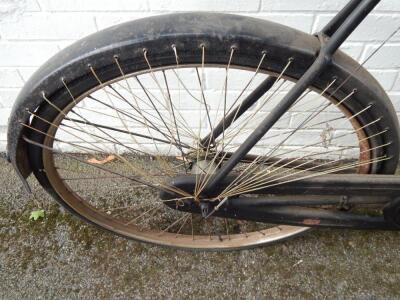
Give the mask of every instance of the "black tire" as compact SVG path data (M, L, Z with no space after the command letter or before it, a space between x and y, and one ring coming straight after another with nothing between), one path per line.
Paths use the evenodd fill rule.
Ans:
M279 74L290 56L296 62L286 75L293 80L297 80L311 64L318 50L318 39L291 29L255 19L229 15L215 14L179 14L179 15L150 18L111 28L86 38L62 52L71 60L56 71L63 74L63 78L76 98L98 85L89 70L88 64L95 68L102 82L108 82L121 75L115 66L113 58L118 57L126 74L134 73L148 68L143 58L143 52L145 48L154 67L169 66L176 64L175 54L171 49L172 44L179 49L180 65L201 63L198 54L202 46L207 48L207 63L225 63L229 58L229 49L234 46L237 54L232 62L235 66L256 69L260 54L267 50L269 63L260 67L270 73ZM398 145L397 118L392 106L384 94L379 99L376 95L382 92L371 91L368 82L374 80L362 69L357 76L347 80L347 76L356 63L339 51L335 56L333 64L323 73L313 85L315 90L322 90L334 77L338 77L337 84L331 87L332 91L340 86L339 90L335 92L333 101L337 101L347 95L352 89L357 89L355 100L345 104L347 110L354 113L372 104L372 108L357 119L361 127L380 117L382 121L367 127L364 133L371 138L369 142L371 146L392 142L387 146L372 152L374 157L385 155L394 159L375 163L369 173L393 174L396 168L399 150ZM71 211L87 221L98 224L88 216L80 215L64 201L51 185L44 169L43 156L43 148L29 144L29 162L38 181L50 194ZM62 109L71 104L71 97L65 89L61 88L46 96L56 106ZM135 27L143 30L142 37L127 43L115 42L119 31ZM35 113L39 116L51 122L60 114L50 105L44 102ZM50 125L34 117L30 125L43 132L48 132ZM100 49L87 55L73 56L74 50L80 46ZM279 41L269 38L263 38L269 27L283 37ZM31 130L28 137L37 143L43 143L44 135ZM78 76L71 64L86 69L86 74ZM384 134L374 135L388 129ZM47 91L46 86L42 86L43 91Z

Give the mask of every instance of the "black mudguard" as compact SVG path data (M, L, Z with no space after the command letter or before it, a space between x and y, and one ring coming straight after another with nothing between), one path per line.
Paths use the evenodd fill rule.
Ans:
M28 191L29 187L25 179L32 173L27 153L28 149L27 144L22 138L26 129L22 124L30 124L30 115L27 111L35 111L44 101L42 95L44 91L49 97L64 87L61 78L78 78L88 73L88 63L98 68L113 64L113 55L127 56L134 51L142 51L144 46L149 45L154 49L161 51L172 44L181 45L194 37L198 40L199 44L206 43L210 40L219 41L212 46L221 48L225 53L228 45L238 45L257 58L260 52L255 53L251 44L256 43L265 47L268 52L268 56L276 59L282 56L300 58L297 62L302 66L301 70L289 75L295 78L299 78L315 59L320 48L320 43L317 37L296 30L282 25L258 19L228 14L206 13L181 13L147 18L124 23L93 34L75 43L57 54L47 61L27 82L16 99L9 121L8 131L7 155ZM386 138L392 141L391 147L398 148L399 139L397 117L389 98L376 80L355 61L339 50L332 60L330 73L339 74L341 78L345 78L359 68L349 83L348 89L356 88L364 93L357 93L356 97L368 97L370 103L378 105L381 111L390 117L383 120L385 127L393 129ZM381 173L388 173L393 172L393 167L388 166L382 168ZM320 86L330 80L322 76Z

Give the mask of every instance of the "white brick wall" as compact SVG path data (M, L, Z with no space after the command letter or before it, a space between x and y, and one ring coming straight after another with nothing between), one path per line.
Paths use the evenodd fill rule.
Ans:
M50 56L78 39L103 28L125 21L158 14L180 11L208 11L229 12L262 18L287 25L309 33L317 31L349 0L217 0L70 0L0 0L0 151L4 150L5 144L6 121L16 95L31 74ZM400 25L400 0L383 0L359 29L353 33L342 49L356 59L362 60L370 54L379 44L384 39ZM398 34L366 65L389 93L400 116L400 34Z

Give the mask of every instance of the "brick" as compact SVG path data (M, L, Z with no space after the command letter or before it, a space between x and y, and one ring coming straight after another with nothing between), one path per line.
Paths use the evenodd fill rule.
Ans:
M329 103L327 99L314 92L311 92L306 95L289 110L292 112L308 112L308 113L312 112L319 111ZM283 98L288 92L279 92L274 94L273 98L269 98L268 102L261 108L261 111L271 111ZM324 109L324 112L338 112L338 109L334 105L330 105ZM270 97L271 93L268 93L268 97ZM292 86L294 85L289 85Z
M329 103L328 102L325 98L314 92L311 92L303 97L300 101L295 104L291 109L292 112L312 112L319 111L325 106ZM335 109L332 105L327 107L324 111L326 112L335 111ZM287 93L281 93L281 94L278 99L282 99L282 97Z
M60 50L60 51L75 43L78 40L67 40L63 41L59 41L57 44L58 50Z
M362 43L345 43L341 45L340 50L341 50L354 59L358 61L361 56L362 52L364 48L364 44Z
M254 72L250 71L235 69L231 68L228 73L228 88L231 90L235 90L242 91L250 81L254 74ZM221 91L224 85L226 73L224 68L217 69L211 69L205 70L205 74L206 88L216 91ZM250 86L247 89L251 91L253 89L259 84L260 84L262 80L266 78L266 75L259 73L251 82ZM268 55L263 62L268 63ZM260 52L260 61L262 56ZM232 59L234 62L234 53ZM199 68L199 73L201 70Z
M218 92L212 91L214 92L208 91L205 94L206 101L211 111L216 111L217 109L220 113L221 112L223 111L224 101L224 93ZM247 93L245 94L240 95L240 91L229 91L227 92L226 103L226 107L228 111L235 103L235 106L246 97ZM237 102L236 99L240 99Z
M17 70L11 69L0 69L0 88L11 88L20 87L24 84L23 83L21 76L18 74Z
M28 67L24 68L19 68L18 71L21 76L23 81L25 82L29 80L29 79L38 68L34 67Z
M386 39L390 34L394 32L397 27L396 25L400 16L399 14L370 14L355 30L349 37L346 41L382 41ZM335 14L322 14L317 16L316 21L314 28L317 30L321 30L332 18ZM392 39L392 41L396 41L400 40L400 35L396 34Z
M37 67L44 63L48 59L58 51L57 43L45 42L10 42L8 43L0 43L0 67L31 66Z
M18 94L20 89L0 89L0 108L4 107L5 108L11 108Z
M400 9L400 2L397 0L383 0L385 1L381 1L375 8L376 11L393 11L398 12Z
M95 18L98 30L100 30L119 24L126 22L143 18L156 15L155 13L111 13L113 14L107 13L103 13L105 14L96 14Z
M334 133L334 138L335 144L342 146L353 146L357 145L357 139L356 135L353 131L339 130Z
M393 86L397 76L398 72L395 70L369 70L370 73L375 77L385 90L391 90Z
M400 91L400 73L398 73L397 78L392 89L394 91Z
M290 122L290 128L296 128L301 125L302 128L319 129L333 128L334 129L352 129L350 122L345 119L342 113L332 113L322 112L318 114L308 113L293 113L292 118Z
M147 0L115 0L111 1L107 0L86 0L84 1L78 0L60 1L48 0L40 0L41 5L44 10L49 11L89 11L119 11L123 12L130 11L144 11L148 10Z
M288 12L297 11L337 11L343 8L350 0L341 0L337 1L327 0L305 0L301 1L293 0L278 1L274 0L262 0L261 7L261 11L290 11ZM397 0L384 0L376 6L375 11L395 11L395 12L400 10L400 2Z
M10 117L11 108L1 108L0 111L0 126L7 126L9 115Z
M400 92L391 92L388 94L396 111L399 112L400 112Z
M254 114L250 112L247 112L243 114L243 115L238 121L238 123L244 122L242 124L248 122L246 121L251 120L247 123L246 127L251 129L256 128L257 125L261 123L261 122L269 113L262 112L258 112L254 116ZM284 129L289 127L290 117L286 117L287 115L286 114L274 124L273 129Z
M354 159L358 159L359 157L359 152L360 152L358 148L354 148L350 149L347 149L342 151L343 155L339 158L344 159L349 159L353 158Z
M221 0L217 1L211 0L187 0L183 1L177 0L149 0L150 6L150 11L208 11L231 12L245 12L258 11L259 7L259 0L254 0L250 1L246 0L237 0L233 1L229 0Z
M27 0L25 3L26 7L25 5L25 11L30 12L36 12L41 10L41 9L37 1L38 0Z
M0 152L4 152L6 151L7 139L7 127L5 126L0 126Z
M269 0L262 0L261 7L261 11L291 11L289 12L298 11L335 11L339 10L347 4L349 0L338 0L334 1L330 0L301 0L303 1L295 0L287 0L283 1Z
M306 156L311 154L320 153L324 153L323 156L307 156L311 159L315 159L321 157L336 160L340 158L340 155L343 150L340 150L338 147L330 146L327 148L321 146L319 147L310 147L302 148L301 146L290 145L286 146L281 146L274 154L275 157L297 158ZM333 152L325 153L332 150L336 150Z
M174 71L168 70L165 71L166 77L168 82L168 86L170 90L174 90L178 89L184 90L186 87L189 91L194 90L200 90L200 83L199 85L197 74L194 68L183 68ZM165 84L162 72L153 72L157 80L157 83L151 75L145 74L139 76L141 82L147 89L158 90L159 92L159 88L156 83L160 84L161 88L166 89ZM138 84L134 85L138 88L140 88ZM172 48L170 52L173 52ZM179 54L179 48L178 50L178 56Z
M5 141L7 140L6 135L7 131L7 127L5 126L0 126L0 141Z
M18 16L24 13L25 12L36 12L40 11L40 7L37 2L36 0L17 1L13 0L2 0L0 3L0 15L8 17L13 17Z
M310 145L316 143L322 142L321 133L322 135L322 130L299 130L284 142L285 145ZM282 135L281 140L285 139L288 135Z
M46 40L75 39L81 38L91 33L96 31L96 29L93 16L74 14L55 14L26 15L22 18L13 21L3 22L0 28L0 33L3 38L11 40L17 40L21 39L26 40L35 40L39 39ZM75 20L72 23L71 20Z
M400 68L400 44L395 43L391 44L386 44L380 49L366 62L365 66L368 68L390 68L388 69ZM379 47L379 45L371 45L367 46L362 58L361 61L363 61Z

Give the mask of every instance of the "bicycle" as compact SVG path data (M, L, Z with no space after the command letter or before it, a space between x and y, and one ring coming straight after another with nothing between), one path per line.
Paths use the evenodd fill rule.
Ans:
M400 227L400 178L394 175L399 157L399 124L394 108L384 90L364 67L337 49L380 1L376 0L351 0L318 34L310 35L279 24L242 16L212 13L183 13L152 17L117 25L86 37L54 56L39 69L26 84L17 99L9 121L7 155L26 188L30 190L26 178L32 173L47 192L68 210L88 222L122 236L160 245L192 249L217 250L241 249L280 241L303 233L313 227L396 230Z

